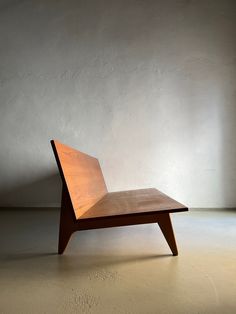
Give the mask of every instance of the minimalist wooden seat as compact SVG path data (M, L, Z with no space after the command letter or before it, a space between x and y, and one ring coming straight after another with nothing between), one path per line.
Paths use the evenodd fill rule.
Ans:
M170 213L179 212L188 210L188 208L181 204L154 188L114 192L108 192L99 163L97 159L52 139L51 143L63 183L62 194L60 223L58 253L63 253L73 232L81 230L93 229L149 223L158 223L168 243L173 255L178 255L174 234L170 218Z

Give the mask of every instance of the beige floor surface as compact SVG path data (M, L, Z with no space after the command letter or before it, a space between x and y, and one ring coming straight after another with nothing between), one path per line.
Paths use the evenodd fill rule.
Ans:
M131 314L198 314L217 313L221 314L236 313L236 210L193 210L187 213L172 214L179 251L179 257L173 257L157 224L144 225L96 230L78 232L74 234L63 256L56 255L59 212L54 209L0 210L0 314L68 313Z

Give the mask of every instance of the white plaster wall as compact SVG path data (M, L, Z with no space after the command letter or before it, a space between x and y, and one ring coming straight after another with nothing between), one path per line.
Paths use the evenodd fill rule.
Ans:
M60 182L49 142L53 137L99 158L110 190L120 190L154 186L191 207L236 207L235 179L236 174L236 1L226 0L157 0L153 1L135 0L105 0L101 1L51 0L8 0L0 2L0 196L0 206L47 206L60 204Z

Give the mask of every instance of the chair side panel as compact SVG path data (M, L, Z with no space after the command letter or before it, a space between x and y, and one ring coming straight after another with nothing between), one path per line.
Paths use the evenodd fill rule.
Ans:
M72 148L57 141L51 141L60 172L63 180L66 185L69 192L72 204L74 209L75 215L77 219L102 198L107 192L107 190L103 175L101 170L100 165L97 159Z

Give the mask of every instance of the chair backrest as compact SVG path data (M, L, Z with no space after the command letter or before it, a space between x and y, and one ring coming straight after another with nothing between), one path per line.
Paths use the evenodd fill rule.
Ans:
M73 208L77 219L82 215L107 193L107 190L103 175L100 166L99 162L97 159L79 151L61 143L53 139L51 142L54 153L60 173L63 182L66 186L69 193Z

